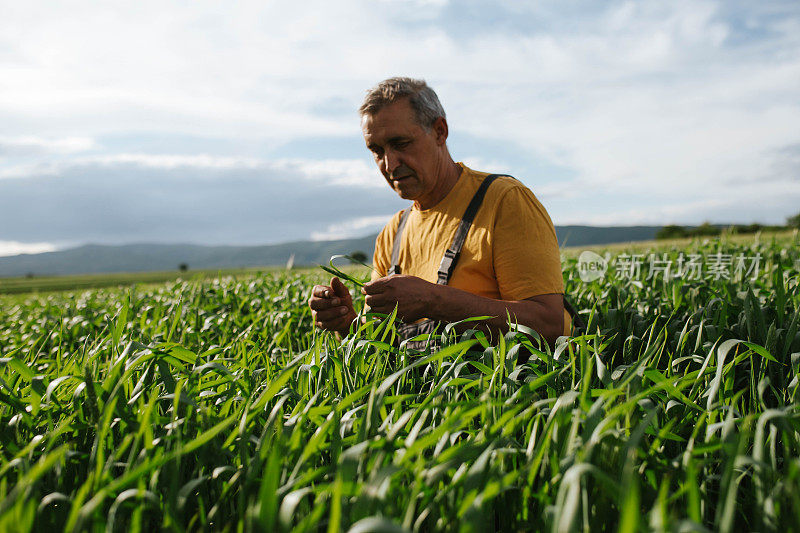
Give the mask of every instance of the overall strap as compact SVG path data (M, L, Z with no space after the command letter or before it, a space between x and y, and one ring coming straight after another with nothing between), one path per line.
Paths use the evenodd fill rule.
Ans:
M411 212L411 208L410 207L402 212L401 217L394 239L391 257L391 266L388 272L388 275L399 274L401 273L399 262L399 253L402 233Z
M500 176L498 173L486 176L478 188L466 210L455 233L452 243L445 253L440 264L437 274L437 284L443 285L447 285L458 260L469 230L486 193L487 189L496 178Z

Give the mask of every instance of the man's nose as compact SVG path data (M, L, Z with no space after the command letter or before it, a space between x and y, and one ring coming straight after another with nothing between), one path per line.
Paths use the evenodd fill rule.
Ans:
M392 150L387 149L384 153L383 161L385 170L390 174L400 165L399 158L396 153Z

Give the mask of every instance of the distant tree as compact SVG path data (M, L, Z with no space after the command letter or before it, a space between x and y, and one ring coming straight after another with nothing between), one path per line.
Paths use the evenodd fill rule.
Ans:
M186 272L188 269L188 264L186 263L180 263L178 267L179 271L184 272Z
M763 230L764 226L761 224L757 223L753 223L748 225L747 225L744 232L747 233L756 233Z
M351 259L352 264L353 263L362 262L366 262L368 258L366 254L362 251L354 251L349 254Z
M32 272L27 272L25 276L25 277L29 279L34 278L35 274Z
M794 228L800 228L800 212L798 212L798 213L791 217L787 218L787 227Z
M686 229L682 226L676 225L668 225L661 228L656 234L656 239L670 239L686 237L687 233Z
M720 228L711 224L708 222L704 222L699 226L690 230L689 234L693 236L715 236L720 234L721 232Z
M756 233L766 228L762 225L757 223L750 224L734 224L730 226L725 231L730 234L749 234Z

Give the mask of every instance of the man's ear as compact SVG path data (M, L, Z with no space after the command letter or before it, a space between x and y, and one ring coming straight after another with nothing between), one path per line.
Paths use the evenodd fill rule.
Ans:
M432 129L436 138L437 144L441 145L445 144L449 132L448 127L447 120L443 117L439 117L433 122Z

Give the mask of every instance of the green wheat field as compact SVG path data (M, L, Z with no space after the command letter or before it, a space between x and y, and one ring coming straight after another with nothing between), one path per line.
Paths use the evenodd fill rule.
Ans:
M329 279L323 270L261 272L135 286L0 297L0 530L5 531L545 531L797 531L800 526L800 240L796 233L786 238L668 243L655 251L677 262L681 254L761 258L757 271L689 277L649 275L646 258L639 276L624 276L613 263L600 281L581 282L575 254L564 254L566 292L589 324L584 335L561 339L553 351L522 327L491 341L478 331L443 330L437 349L419 353L396 347L393 317L369 316L344 340L313 329L307 302L312 284Z

